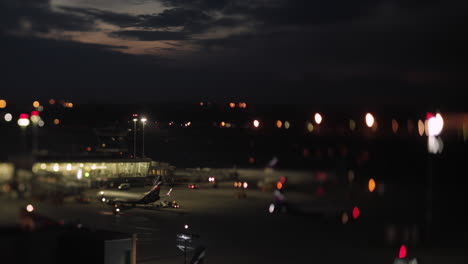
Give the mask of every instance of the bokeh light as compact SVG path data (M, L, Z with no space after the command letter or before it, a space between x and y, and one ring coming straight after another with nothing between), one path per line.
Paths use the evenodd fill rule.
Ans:
M399 128L399 126L398 122L394 119L392 119L392 129L393 133L397 133Z
M53 122L55 125L59 125L60 124L60 120L56 118L56 119L53 120Z
M313 124L311 122L307 122L307 129L309 132L313 132L314 128Z
M236 104L234 102L230 102L229 105L230 108L235 108Z
M281 120L277 120L276 125L279 129L280 128L284 125L283 124Z
M365 117L365 120L366 124L368 127L372 127L374 124L375 120L372 114L371 113L367 113Z
M400 248L399 253L399 258L401 259L406 258L407 252L406 246L404 245L403 244Z
M258 120L254 120L253 123L254 127L257 128L260 126L260 122Z
M358 207L356 206L355 206L352 211L352 213L353 219L357 219L360 215L360 211Z
M34 101L32 105L33 105L34 108L38 108L40 105L41 104L37 101Z
M33 212L34 210L34 209L33 205L29 204L26 206L26 210L29 212Z
M349 122L349 127L351 131L354 131L356 128L356 122L355 121L351 119Z
M371 178L368 183L368 189L371 193L375 190L376 186L376 183L374 179L372 178Z
M7 104L7 101L3 99L1 99L0 102L0 109L6 108Z
M427 121L426 134L429 136L438 136L442 131L444 125L444 121L440 113L437 113L436 116L434 116L430 117Z
M13 118L12 114L8 113L6 113L4 117L4 118L6 122L10 122L12 119Z
M347 224L349 220L349 217L347 213L345 212L343 212L341 218L342 225L343 224Z
M285 129L289 129L290 127L290 122L289 121L285 121L284 124Z
M322 117L320 113L316 113L314 117L314 119L317 125L318 123L318 125L321 124L322 120Z
M418 132L420 136L423 136L425 132L425 125L423 121L422 120L418 120Z

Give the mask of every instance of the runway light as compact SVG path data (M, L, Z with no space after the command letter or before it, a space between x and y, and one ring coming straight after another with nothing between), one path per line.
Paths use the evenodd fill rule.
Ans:
M375 120L372 114L371 113L367 113L365 117L365 120L366 124L368 127L372 127L374 124Z
M283 124L281 120L277 120L276 124L277 128L281 128Z
M7 101L3 99L1 99L0 102L0 109L6 108L7 104Z
M407 249L406 249L405 245L403 245L400 247L399 254L399 258L402 259L406 258L407 253Z
M357 219L360 215L360 211L358 207L356 205L353 209L352 213L353 219Z
M29 204L28 204L26 208L27 211L29 212L33 212L34 210L34 209L33 205Z
M371 178L368 183L368 188L371 193L375 190L376 186L375 180L372 178Z
M6 113L4 116L4 118L6 122L10 122L12 119L13 118L11 114L10 113Z
M253 123L254 127L257 128L260 126L260 122L258 120L254 120Z
M321 124L322 120L322 116L318 113L316 113L314 117L314 119L317 125L318 123L318 125Z

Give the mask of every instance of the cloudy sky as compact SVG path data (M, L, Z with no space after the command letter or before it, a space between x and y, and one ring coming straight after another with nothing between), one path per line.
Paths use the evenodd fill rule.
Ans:
M29 94L33 96L63 96L80 100L184 100L241 98L266 101L355 102L361 103L367 100L384 101L398 100L410 102L444 89L439 98L459 98L460 88L466 86L466 48L468 43L464 40L467 23L468 5L466 1L366 0L354 1L336 0L5 0L0 0L0 53L4 67L0 96L19 97Z

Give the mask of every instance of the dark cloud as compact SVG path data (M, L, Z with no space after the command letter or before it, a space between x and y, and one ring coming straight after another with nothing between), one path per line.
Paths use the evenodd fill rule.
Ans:
M74 31L91 30L94 25L94 21L81 16L66 13L53 10L48 0L29 1L21 0L5 0L0 2L0 30L7 32L21 31L44 32L48 32L52 30L63 30Z
M131 39L143 41L158 41L165 40L163 41L172 40L185 40L189 38L188 35L183 32L160 31L127 30L112 32L111 35L117 37L127 39Z
M115 25L122 27L127 27L134 26L140 22L142 20L137 16L127 14L117 13L114 12L101 10L93 8L87 8L65 7L61 7L60 9L68 12L75 13L83 15Z

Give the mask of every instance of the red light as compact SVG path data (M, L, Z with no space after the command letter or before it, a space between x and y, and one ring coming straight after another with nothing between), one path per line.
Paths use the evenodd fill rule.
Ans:
M250 157L249 160L250 165L251 164L255 163L255 158L254 157Z
M406 258L407 253L407 249L406 249L405 245L403 245L400 247L399 254L399 258L404 259L402 258Z
M426 114L426 120L428 120L433 117L434 117L434 114L429 112L427 113Z
M32 111L31 114L31 116L39 116L39 112L37 111Z
M20 119L28 119L29 117L29 115L24 113L22 114L20 114Z
M323 186L319 186L316 191L316 195L322 197L320 196L324 196L326 193L326 191L324 187Z
M88 152L92 150L92 148L91 147L87 147L87 149L86 149Z
M352 213L353 219L357 219L360 215L360 211L358 207L356 205L353 209Z
M286 181L286 177L282 176L280 177L280 181L283 185Z

